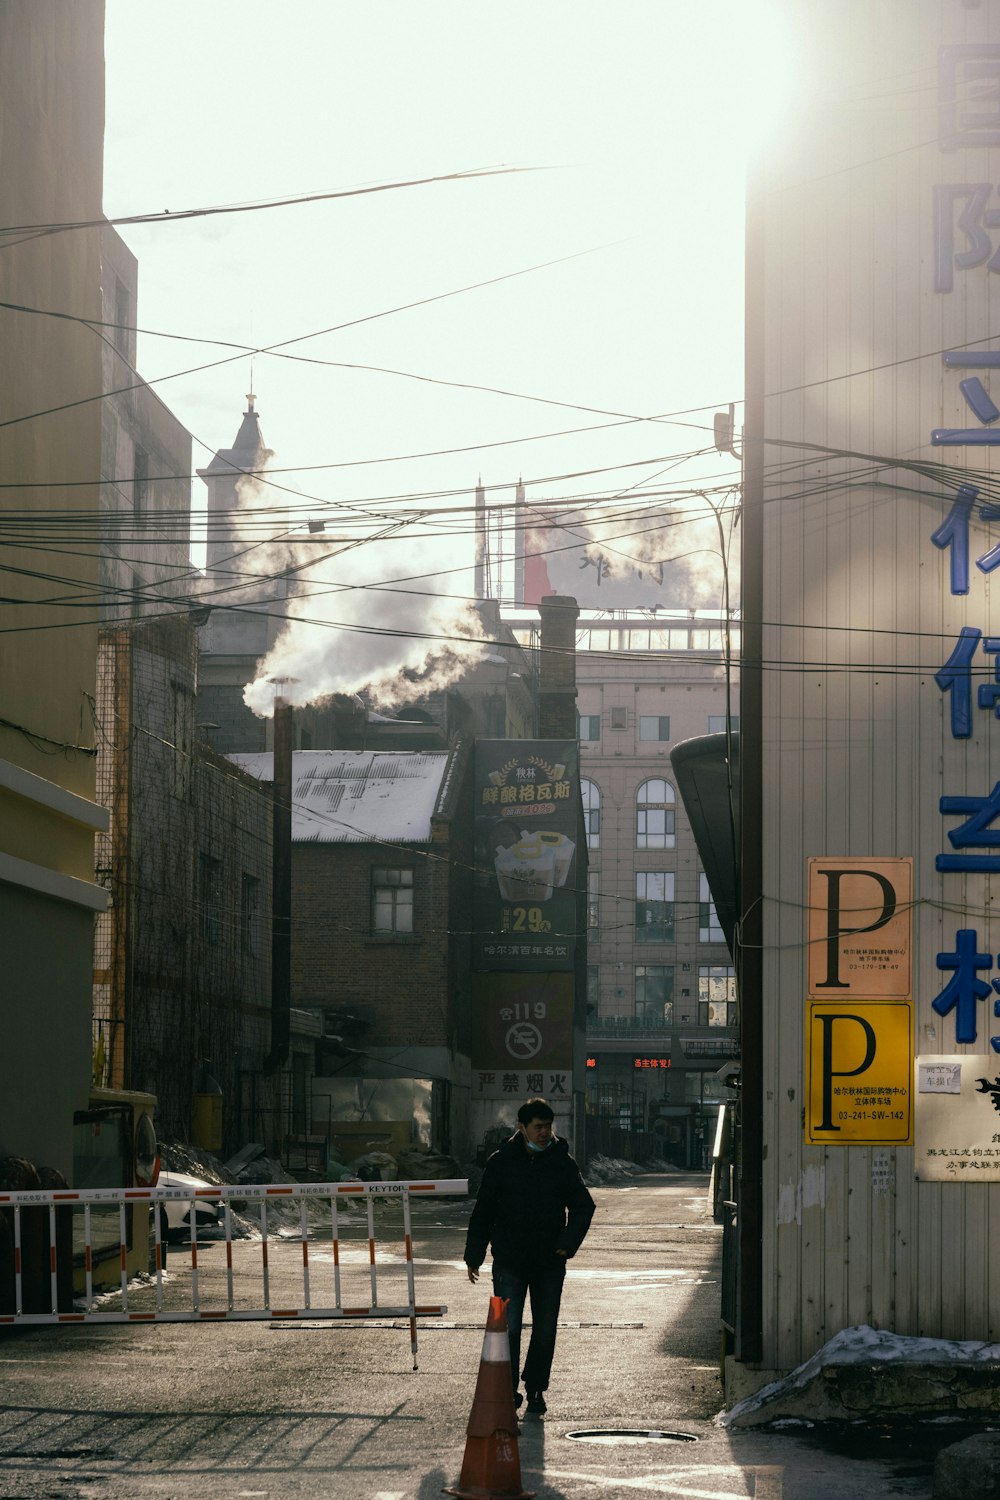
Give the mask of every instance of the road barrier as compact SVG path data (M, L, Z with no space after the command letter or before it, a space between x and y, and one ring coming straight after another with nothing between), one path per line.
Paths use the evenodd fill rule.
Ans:
M243 1320L353 1320L406 1317L409 1321L415 1369L417 1352L416 1317L441 1317L448 1306L416 1303L410 1202L429 1197L467 1195L467 1179L437 1181L213 1186L191 1190L179 1188L146 1188L0 1192L0 1217L12 1219L14 1313L0 1312L0 1325L57 1325L181 1322L207 1323ZM153 1213L155 1256L149 1286L130 1286L126 1268L127 1212L172 1202L190 1203L190 1308L165 1307L164 1290L165 1253L160 1212ZM271 1306L271 1253L276 1241L268 1233L268 1204L300 1200L302 1298L298 1306ZM377 1198L402 1202L406 1302L394 1305L380 1302L374 1206ZM237 1306L234 1282L232 1204L259 1202L262 1294L251 1306ZM48 1250L51 1303L50 1311L25 1311L22 1223L25 1212L46 1210L48 1217ZM367 1214L368 1302L344 1306L342 1294L342 1254L345 1244L358 1245L356 1236L342 1237L338 1204L365 1199ZM120 1307L99 1307L94 1287L94 1208L111 1211L117 1204L120 1263ZM225 1243L225 1306L204 1306L204 1265L199 1267L199 1250ZM86 1291L71 1311L59 1309L60 1257L71 1243L74 1259L82 1258ZM194 1204L204 1200L223 1206L224 1241L204 1239L200 1248ZM316 1302L310 1270L310 1245L320 1246L323 1259L332 1259L332 1303L326 1293ZM310 1200L329 1204L329 1224L319 1231L310 1223ZM130 1308L130 1294L135 1302L148 1300L155 1283L155 1307ZM66 1215L72 1216L72 1235L66 1233ZM57 1236L57 1215L63 1224Z

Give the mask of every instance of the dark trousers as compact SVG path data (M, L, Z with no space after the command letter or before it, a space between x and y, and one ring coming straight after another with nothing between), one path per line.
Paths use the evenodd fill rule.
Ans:
M542 1268L523 1271L494 1263L492 1270L494 1294L508 1300L507 1315L512 1379L515 1391L518 1387L522 1322L526 1296L530 1295L532 1331L521 1377L528 1392L543 1391L548 1388L555 1343L559 1311L565 1274L565 1262L560 1258L555 1258Z

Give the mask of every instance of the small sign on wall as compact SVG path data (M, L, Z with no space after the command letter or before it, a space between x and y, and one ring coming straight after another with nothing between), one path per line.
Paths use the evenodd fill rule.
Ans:
M911 996L912 902L912 857L863 858L813 857L808 860L807 996L817 999L859 998L902 999Z
M1000 1181L1000 1058L988 1054L918 1056L915 1065L916 1087L915 1171L919 1181L979 1182Z
M806 1141L811 1144L836 1145L909 1145L913 1141L912 1078L913 1038L913 1007L910 1001L840 1002L812 1002L807 1003L806 1066Z

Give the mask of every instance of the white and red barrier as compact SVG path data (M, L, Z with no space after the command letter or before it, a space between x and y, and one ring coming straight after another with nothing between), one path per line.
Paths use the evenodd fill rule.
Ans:
M443 1316L448 1306L416 1303L410 1206L413 1198L467 1195L467 1179L363 1183L363 1182L213 1186L191 1190L179 1188L144 1188L0 1192L0 1211L12 1211L14 1258L14 1313L0 1313L0 1324L105 1324L155 1322L217 1322L241 1320L408 1318L416 1369L416 1317ZM154 1207L172 1200L191 1204L190 1309L164 1306L164 1253L159 1212L152 1215L155 1253L155 1310L130 1311L128 1274L126 1268L127 1208ZM268 1218L268 1204L276 1200L300 1200L302 1296L298 1306L271 1306ZM407 1301L401 1305L380 1304L374 1208L375 1198L398 1199L402 1205ZM259 1307L235 1306L232 1202L259 1201L262 1290ZM366 1304L344 1306L342 1299L340 1202L362 1199L366 1201L370 1299ZM21 1215L24 1209L48 1209L51 1298L52 1312L24 1312ZM199 1247L194 1205L200 1199L223 1205L226 1279L226 1306L203 1307L199 1279ZM120 1265L120 1307L97 1307L93 1283L92 1207L119 1205ZM85 1293L76 1311L58 1312L56 1210L82 1210ZM310 1243L332 1250L333 1298L314 1305L310 1275ZM330 1224L310 1240L309 1200L329 1202ZM224 1243L214 1238L201 1246Z

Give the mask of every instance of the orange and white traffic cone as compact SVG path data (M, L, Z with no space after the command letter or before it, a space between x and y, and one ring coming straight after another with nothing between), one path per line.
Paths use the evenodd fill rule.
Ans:
M462 1500L533 1500L533 1492L525 1492L521 1486L516 1417L511 1376L507 1316L507 1299L491 1296L477 1385L467 1429L467 1443L458 1487L444 1489L442 1493L458 1497Z

